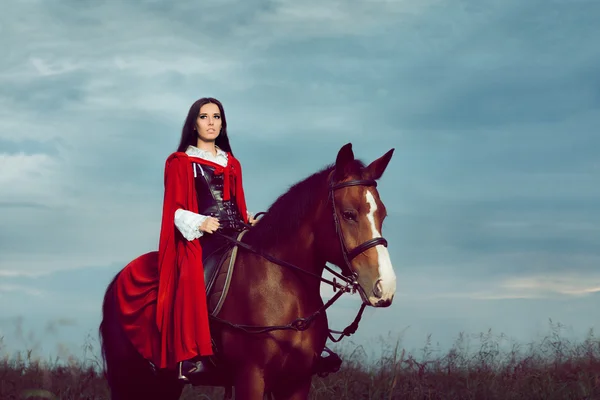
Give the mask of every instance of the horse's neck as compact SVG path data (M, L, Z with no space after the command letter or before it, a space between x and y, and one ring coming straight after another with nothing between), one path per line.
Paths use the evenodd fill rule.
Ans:
M318 236L316 233L323 225L323 221L326 210L326 202L317 205L310 217L307 217L304 222L294 234L287 238L282 248L281 255L285 257L292 263L312 275L300 273L295 274L303 275L302 279L306 281L309 285L314 286L318 293L320 285L320 281L317 277L321 277L327 260L319 253L316 241Z
M265 251L277 259L292 265L308 273L301 272L287 266L271 263L269 267L275 276L281 274L283 280L296 282L303 286L302 295L320 295L320 282L319 278L323 272L325 264L325 260L320 258L315 245L312 231L314 224L307 220L295 234L287 237L285 241L280 242L277 247L271 247Z
M271 263L263 259L265 266L270 272L265 276L257 279L262 279L281 274L283 279L299 282L304 288L301 293L320 296L320 277L323 273L326 261L319 252L315 241L316 231L323 225L322 221L325 217L327 201L317 204L302 217L294 216L302 221L299 227L293 232L277 238L277 243L262 245L258 248L263 252L303 270L308 273L301 272L289 267L275 263ZM253 233L259 235L260 230ZM286 221L279 221L280 224ZM250 239L250 244L254 240Z
M294 274L304 277L306 277L310 280L314 281L318 280L313 275L319 276L322 274L325 263L324 261L319 259L314 244L308 242L305 235L297 235L284 245L275 251L279 258L309 273L298 272L294 271ZM285 269L289 269L289 268L281 266Z

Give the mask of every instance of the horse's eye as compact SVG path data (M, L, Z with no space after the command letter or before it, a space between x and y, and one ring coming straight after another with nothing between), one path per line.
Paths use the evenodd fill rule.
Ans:
M357 215L356 211L351 210L347 210L342 213L344 219L352 221L356 221L357 219Z

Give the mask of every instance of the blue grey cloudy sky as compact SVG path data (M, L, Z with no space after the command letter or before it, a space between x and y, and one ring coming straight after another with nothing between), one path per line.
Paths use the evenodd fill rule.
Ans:
M394 147L396 152L378 188L389 214L383 229L398 278L398 295L389 309L368 310L352 343L372 347L379 336L402 337L406 349L423 346L428 333L444 347L452 343L461 331L474 334L491 328L523 342L547 333L549 317L570 327L577 336L600 324L597 309L600 298L600 74L600 3L593 0L310 0L234 1L57 1L7 1L0 17L0 219L0 333L14 350L25 344L16 338L15 320L21 317L26 330L41 338L44 351L55 351L57 342L78 348L87 332L96 333L103 291L114 273L132 258L156 247L160 220L164 160L176 147L183 121L191 103L201 96L217 96L225 105L233 149L243 165L249 209L261 212L290 185L333 161L340 146L352 141L357 157L369 162ZM359 303L353 298L337 303L330 315L337 329L350 322Z

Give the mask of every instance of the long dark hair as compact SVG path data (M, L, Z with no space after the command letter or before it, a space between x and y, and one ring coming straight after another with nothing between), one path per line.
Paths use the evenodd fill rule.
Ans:
M180 152L185 152L185 151L189 145L197 146L197 133L195 130L197 118L201 107L206 104L211 103L215 104L218 106L221 116L222 127L219 136L216 138L215 143L219 148L226 152L230 152L233 156L227 133L227 124L224 109L221 102L214 98L208 97L204 97L194 102L190 108L182 129L181 139L177 151Z

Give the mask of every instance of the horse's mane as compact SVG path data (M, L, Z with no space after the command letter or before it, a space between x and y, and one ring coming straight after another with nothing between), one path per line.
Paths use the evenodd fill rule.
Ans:
M296 235L307 214L318 207L319 202L327 201L328 175L335 167L334 163L296 183L276 199L261 218L259 223L253 227L244 237L243 241L256 248L264 248L268 246L277 246L284 240ZM365 166L363 162L355 159L346 166L346 173L360 177Z

